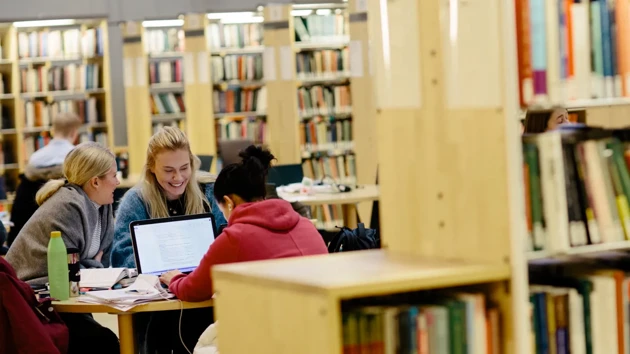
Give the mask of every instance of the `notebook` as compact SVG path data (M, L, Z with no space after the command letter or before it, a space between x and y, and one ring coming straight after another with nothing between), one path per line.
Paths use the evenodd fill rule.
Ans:
M81 288L104 288L108 289L111 288L120 281L125 278L137 276L137 273L135 269L121 268L94 268L90 269L82 269L80 282L79 284Z

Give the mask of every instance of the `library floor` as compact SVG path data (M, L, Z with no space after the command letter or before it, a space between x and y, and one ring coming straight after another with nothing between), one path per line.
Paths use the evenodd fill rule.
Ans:
M118 336L118 329L117 316L115 315L106 314L100 313L96 313L94 314L93 315L95 320L102 325L110 329Z

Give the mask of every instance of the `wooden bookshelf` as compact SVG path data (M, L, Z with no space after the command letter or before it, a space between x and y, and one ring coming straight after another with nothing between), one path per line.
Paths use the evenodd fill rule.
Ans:
M0 106L4 107L0 132L2 139L4 163L0 165L0 170L4 176L8 191L14 191L17 186L19 173L24 170L30 156L34 151L44 146L51 137L50 122L53 116L59 112L70 111L77 113L85 122L79 133L79 141L95 140L111 148L113 144L112 128L111 89L107 21L100 19L82 19L78 20L65 20L57 26L47 23L32 23L26 28L20 22L0 24L0 44L2 51L0 58L0 70L4 83L4 92L0 92Z
M246 139L259 144L268 142L267 131L267 82L263 74L263 53L264 49L263 30L263 14L257 10L225 13L207 13L206 18L206 41L209 54L210 92L203 98L211 103L210 112L207 116L212 122L212 139L205 138L208 145L213 143L213 150L217 156L212 167L213 171L219 171L222 165L217 145L220 140L241 140Z
M379 170L382 250L217 266L212 270L217 294L215 310L221 325L220 353L227 354L255 351L265 353L343 353L342 319L345 301L444 288L482 289L487 301L498 305L501 312L501 353L531 354L527 264L524 240L526 234L521 146L516 116L518 111L517 72L513 3L486 1L482 6L460 7L457 26L453 26L439 3L414 0L387 2L387 12L376 2L350 2L351 14L367 12L371 62L363 70L373 67L373 88ZM266 15L275 10L286 16L287 8L265 8ZM447 31L453 28L465 29L455 37ZM248 322L238 321L247 313ZM484 89L479 91L479 82L484 82ZM359 28L359 23L351 23L350 27Z

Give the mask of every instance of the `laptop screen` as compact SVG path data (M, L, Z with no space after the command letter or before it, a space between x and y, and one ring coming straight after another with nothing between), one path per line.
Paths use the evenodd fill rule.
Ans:
M160 275L168 271L177 269L183 272L191 272L198 266L202 258L215 239L213 217L209 214L172 218L148 220L139 222L135 222L130 225L136 261L139 274L145 274Z

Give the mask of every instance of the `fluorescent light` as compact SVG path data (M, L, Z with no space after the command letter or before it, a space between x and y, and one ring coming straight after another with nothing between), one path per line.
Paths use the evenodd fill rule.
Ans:
M211 20L220 20L228 18L246 18L244 17L250 18L255 16L255 12L225 12L221 13L209 13L207 14L207 18Z
M63 26L74 25L76 22L72 19L58 19L56 20L48 20L30 21L26 21L14 22L13 25L18 28L35 27L42 27Z
M184 22L184 20L180 19L175 19L171 20L156 20L144 21L142 22L142 26L146 28L165 27L178 27L183 26Z
M306 16L311 15L313 11L309 9L303 10L299 10L293 9L295 10L291 10L291 15L294 16Z
M325 15L330 15L332 14L332 10L330 9L317 9L316 12L317 15L322 15L327 16Z
M263 17L254 12L227 12L223 13L208 13L207 18L211 20L218 20L222 23L226 24L249 23L261 23L265 20Z

